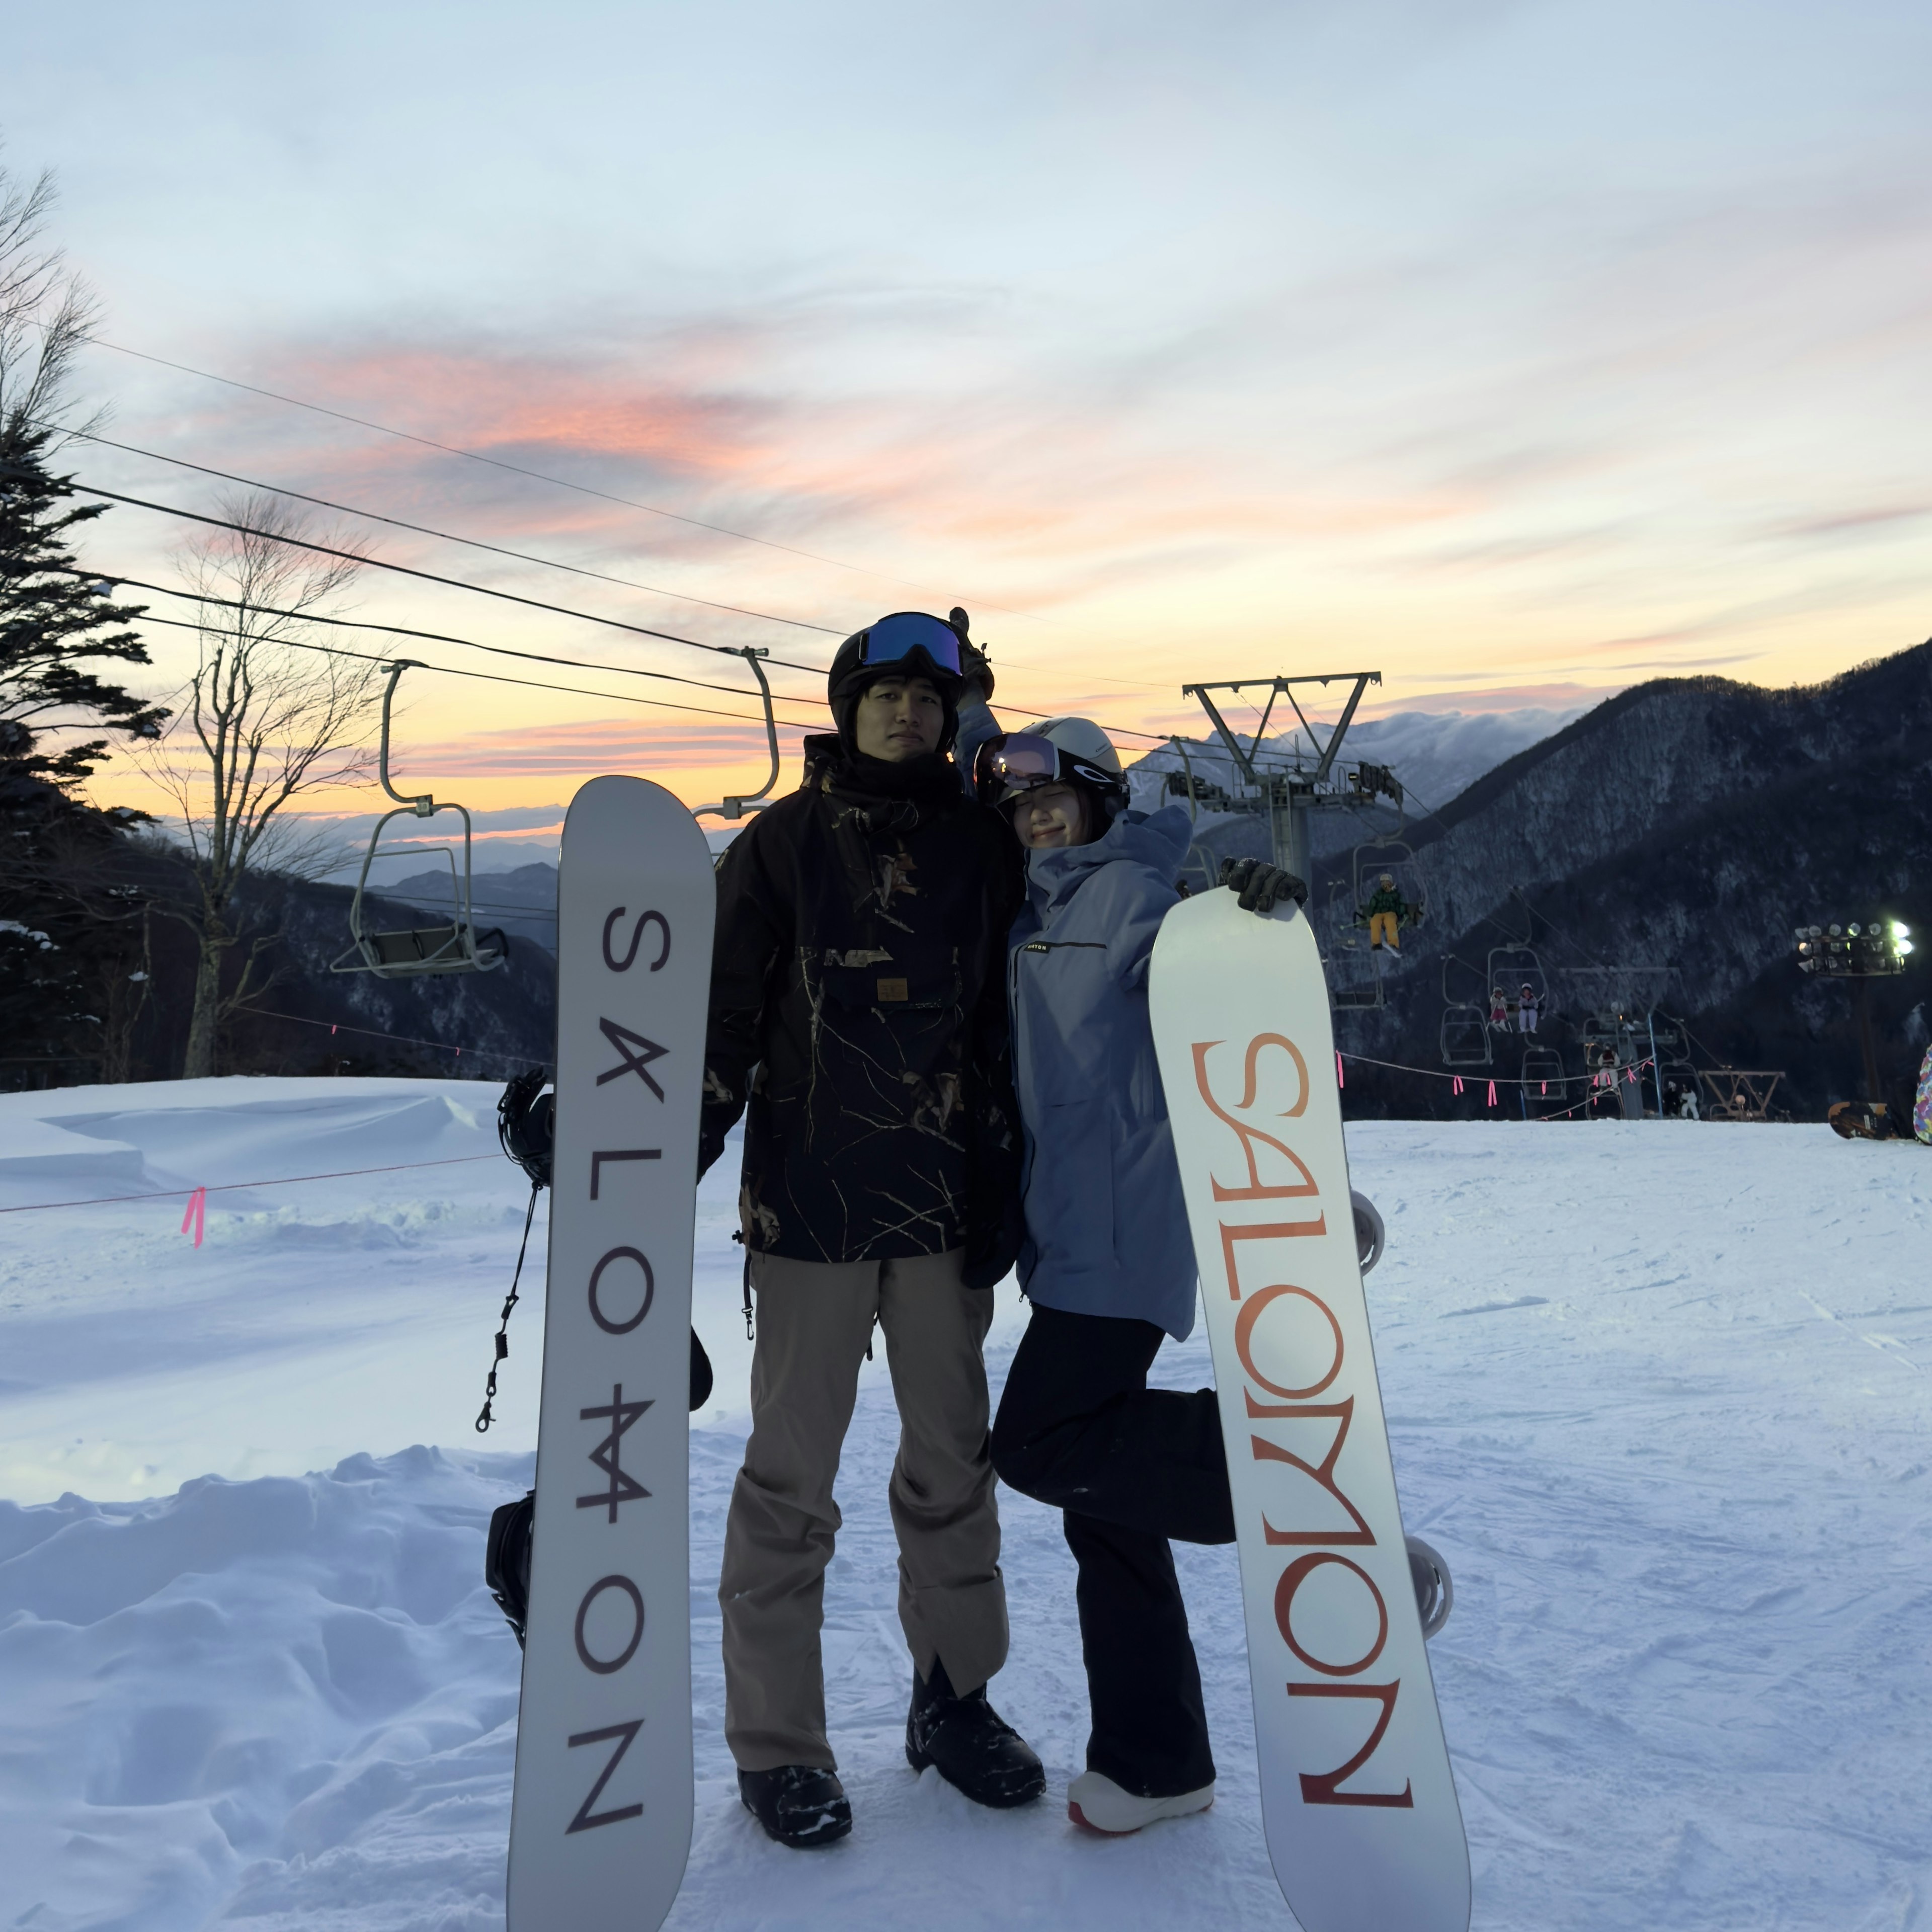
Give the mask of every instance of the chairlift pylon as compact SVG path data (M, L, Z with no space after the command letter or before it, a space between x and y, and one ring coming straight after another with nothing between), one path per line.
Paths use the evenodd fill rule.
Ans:
M693 808L693 817L715 814L734 821L763 808L771 802L769 796L780 776L781 760L771 690L760 660L766 653L762 648L746 646L740 650L758 680L762 700L770 758L770 773L758 790L749 794L728 796L719 802Z
M499 930L477 934L472 906L472 824L468 810L460 804L437 802L429 794L408 797L396 790L389 778L389 755L392 700L399 680L407 668L424 667L416 660L392 662L382 699L379 777L383 791L398 804L377 820L364 858L349 914L352 944L330 967L334 974L368 972L382 979L402 979L495 970L507 958L508 940ZM451 923L380 932L364 931L363 911L369 872L378 854L382 831L392 820L407 814L428 819L446 809L462 819L464 858L460 888ZM451 863L453 894L457 886L454 853L443 847ZM411 856L420 856L422 848L411 848Z

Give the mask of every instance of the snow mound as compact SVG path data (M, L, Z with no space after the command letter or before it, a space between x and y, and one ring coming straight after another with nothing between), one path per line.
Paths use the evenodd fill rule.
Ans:
M232 1484L206 1478L160 1501L102 1506L71 1496L28 1509L0 1503L0 1868L9 1874L10 1926L190 1928L226 1916L257 1923L322 1925L478 1927L501 1925L500 1874L517 1698L514 1645L481 1584L478 1552L490 1508L528 1485L531 1458L500 1458L488 1474L418 1448L381 1461L352 1457L326 1474Z

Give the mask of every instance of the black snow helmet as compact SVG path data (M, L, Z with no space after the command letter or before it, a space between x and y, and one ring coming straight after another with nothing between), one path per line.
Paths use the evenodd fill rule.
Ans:
M887 676L919 676L928 678L939 692L945 715L938 752L950 752L957 732L957 701L962 688L961 648L964 641L955 624L922 612L898 612L889 614L844 640L828 672L828 699L841 739L848 752L853 748L851 719L856 701L872 684Z

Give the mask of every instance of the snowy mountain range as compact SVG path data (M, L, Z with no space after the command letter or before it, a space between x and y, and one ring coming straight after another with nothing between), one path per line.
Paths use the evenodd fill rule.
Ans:
M1418 816L1446 804L1502 762L1566 727L1588 707L1526 708L1498 712L1404 712L1353 724L1344 740L1343 757L1384 764L1399 777ZM1180 773L1184 762L1178 752L1162 748L1135 761L1129 768L1136 806L1155 803L1169 773ZM1233 760L1217 739L1188 738L1183 741L1196 777L1228 790L1235 778ZM1298 729L1268 736L1260 755L1274 762L1318 758L1320 750ZM1230 718L1246 749L1250 736ZM1328 742L1328 729L1317 725L1322 747Z

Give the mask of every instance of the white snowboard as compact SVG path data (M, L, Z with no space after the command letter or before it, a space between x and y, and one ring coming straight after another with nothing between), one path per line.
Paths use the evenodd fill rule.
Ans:
M1213 1350L1238 1531L1265 1838L1282 1893L1305 1932L1466 1932L1472 1904L1467 1849L1408 1568L1357 1255L1327 992L1312 932L1292 907L1267 920L1240 909L1230 890L1185 899L1166 916L1153 955L1150 999L1158 1058L1173 1126Z
M580 789L565 822L560 878L556 1130L530 1597L515 1771L507 1896L508 1932L652 1932L675 1899L688 1856L693 1812L688 1523L689 1319L699 1106L716 901L711 860L702 832L677 798L647 781L606 776Z

